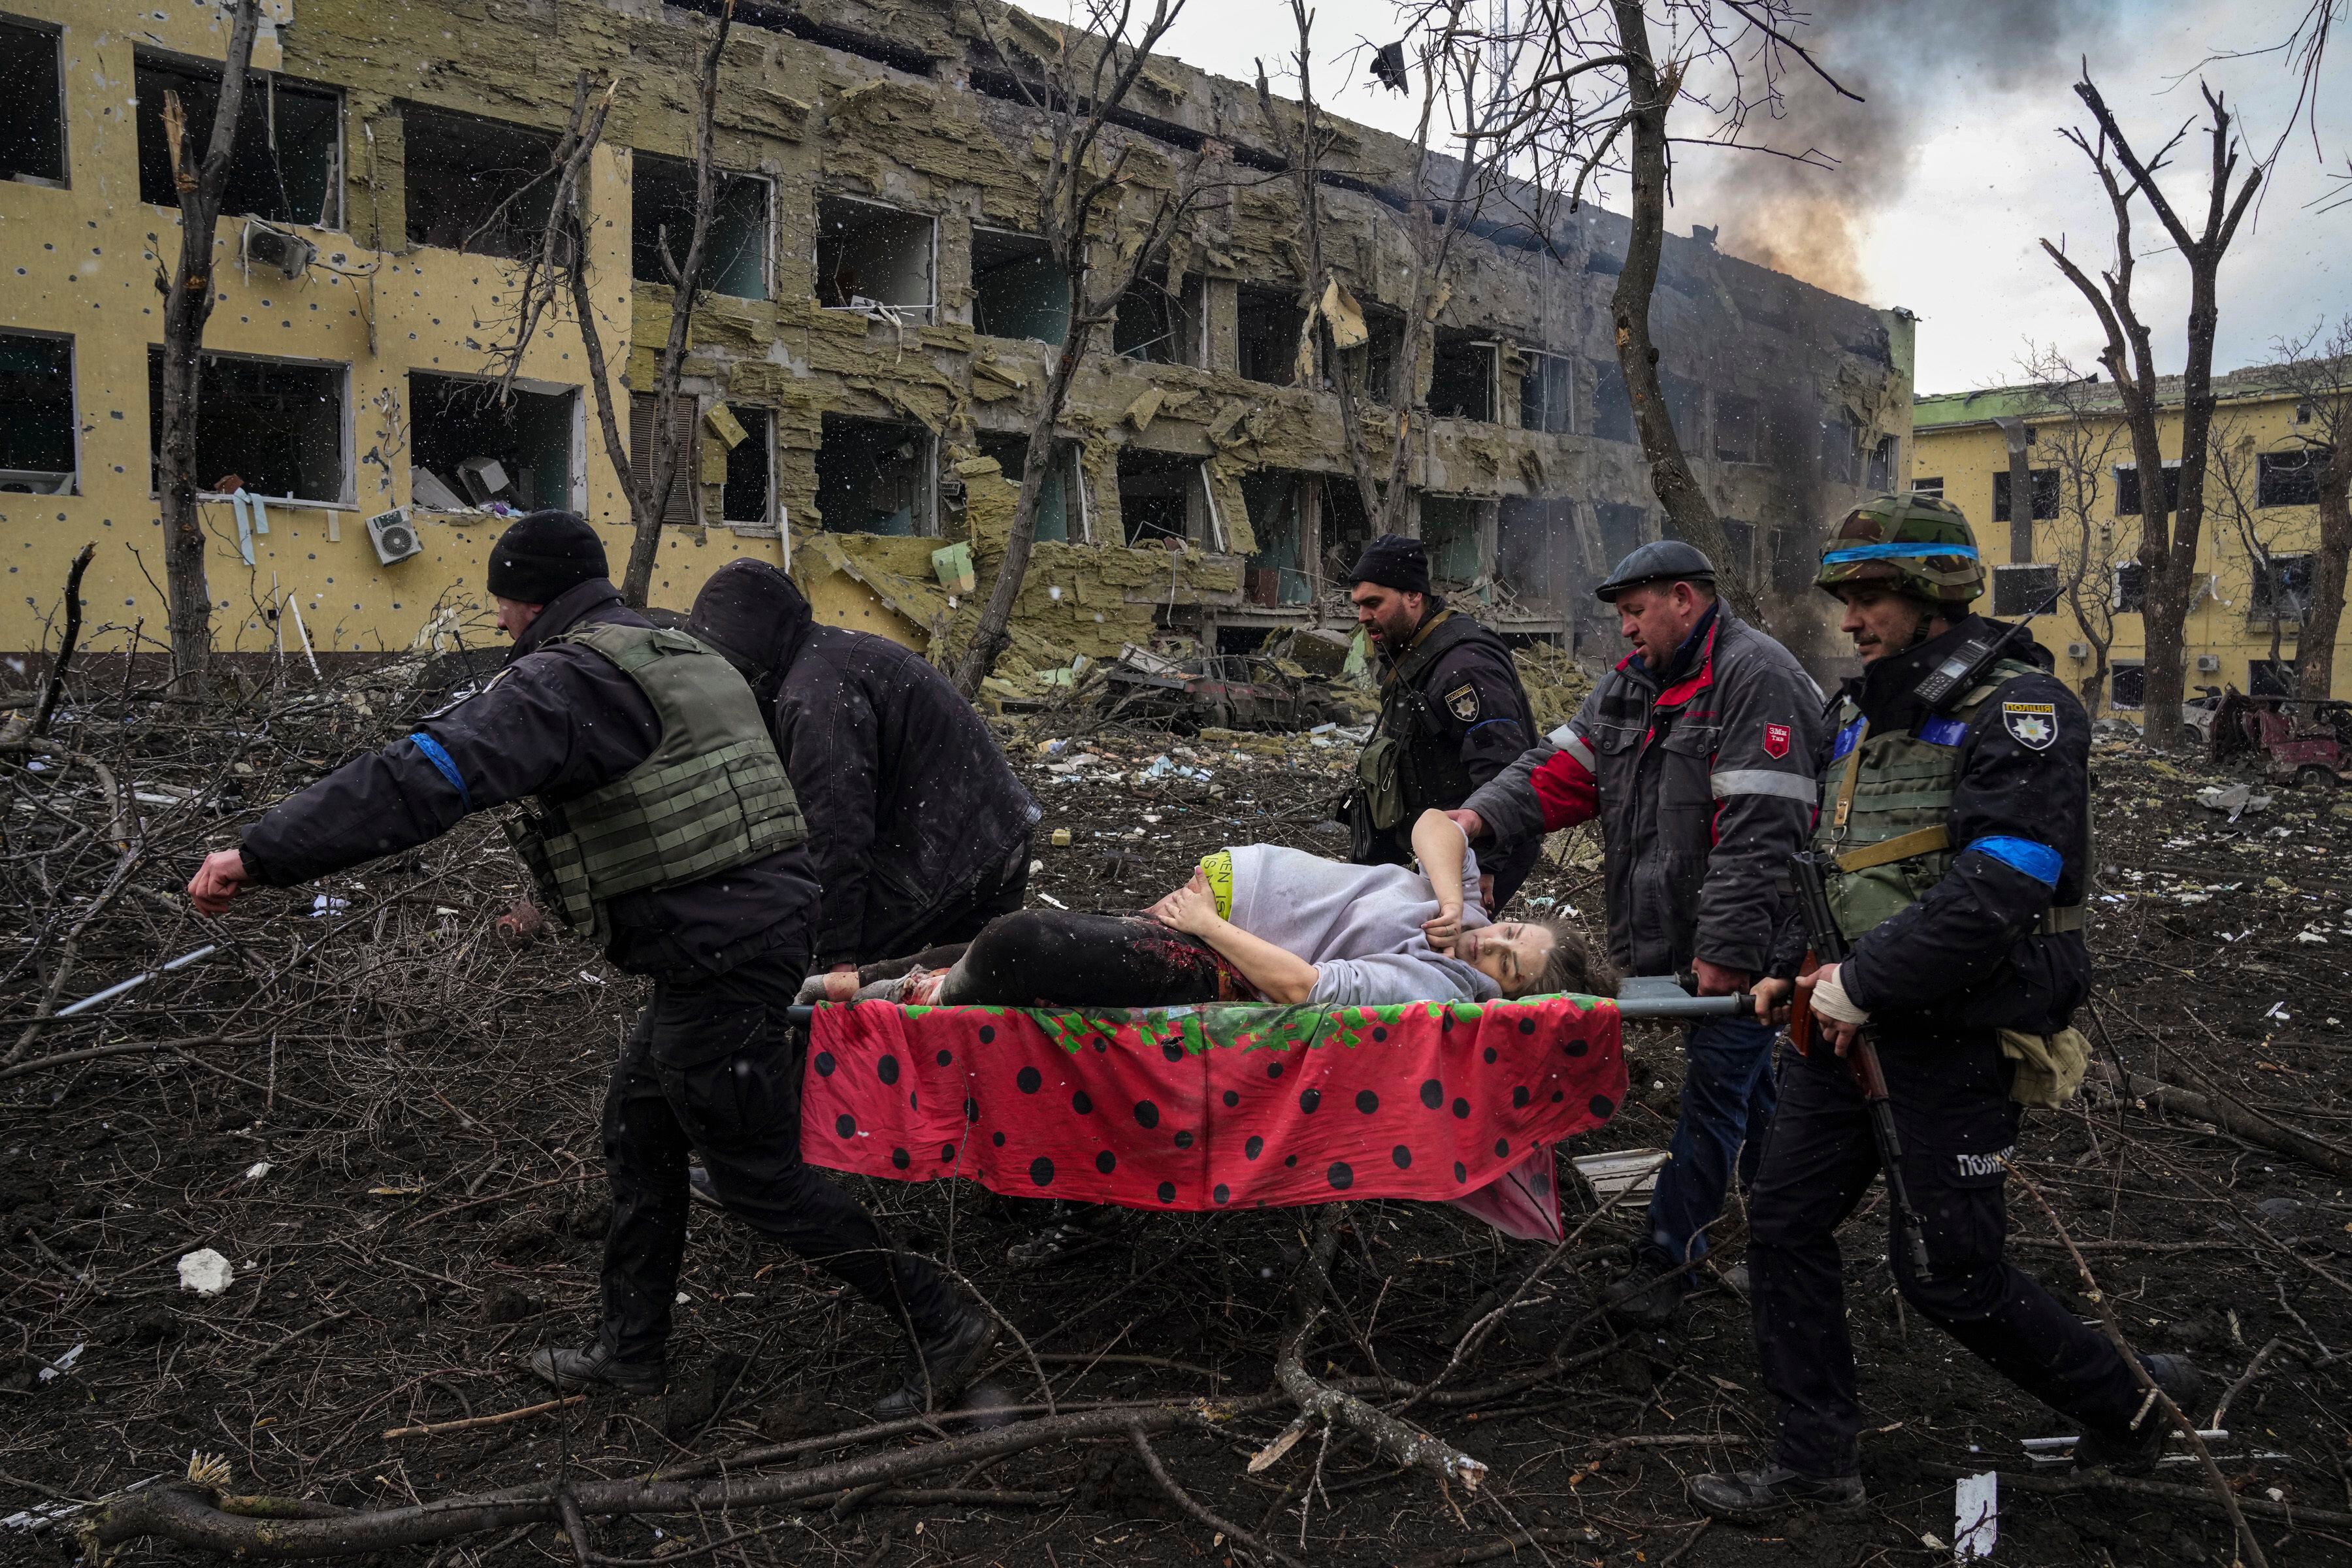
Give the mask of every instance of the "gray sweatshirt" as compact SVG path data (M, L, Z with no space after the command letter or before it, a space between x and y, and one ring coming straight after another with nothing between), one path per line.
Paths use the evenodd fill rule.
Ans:
M1339 1006L1451 1000L1489 1001L1501 994L1496 984L1473 965L1433 950L1419 928L1438 912L1434 893L1427 879L1410 867L1348 865L1276 845L1233 846L1233 923L1318 966L1319 975L1308 1001ZM1474 858L1465 856L1464 927L1490 924L1478 901L1478 873Z

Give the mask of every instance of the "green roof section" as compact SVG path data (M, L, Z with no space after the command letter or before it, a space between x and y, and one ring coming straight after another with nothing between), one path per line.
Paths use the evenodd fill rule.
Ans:
M2016 417L2042 418L2064 417L2070 413L2121 413L2121 402L2111 382L2096 374L2084 384L2068 387L2062 402L2047 384L2024 384L1962 393L1922 394L1914 398L1914 434ZM2215 377L2215 389L2223 401L2252 401L2294 395L2291 367L2273 364L2244 367ZM2182 401L2180 376L2158 377L2158 393L2159 407L2179 407Z

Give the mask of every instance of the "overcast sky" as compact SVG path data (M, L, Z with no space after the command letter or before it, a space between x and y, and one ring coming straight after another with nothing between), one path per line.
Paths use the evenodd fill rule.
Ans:
M2112 255L2112 218L2085 158L2056 132L2091 121L2071 89L2081 56L2137 146L2147 151L2203 109L2194 72L2210 54L2283 40L2305 9L2305 0L1813 0L1815 51L1870 102L1857 110L1809 88L1777 136L1811 142L1843 160L1836 173L1813 173L1749 155L1683 148L1671 228L1725 224L1724 246L1880 305L1906 305L1920 317L1918 387L1932 393L2017 382L2028 342L2054 343L2090 371L2101 341L2095 318L2038 247L2043 237L2061 242L2094 274ZM2323 74L2319 163L2307 126L2290 140L2222 269L2217 371L2267 360L2273 341L2352 310L2352 269L2336 259L2352 238L2352 206L2321 213L2352 153L2352 37L2342 38ZM1412 103L1370 84L1344 50L1396 32L1390 0L1319 0L1317 19L1318 87L1335 112L1410 134ZM1171 52L1218 73L1250 80L1256 55L1286 58L1293 43L1286 11L1265 0L1189 0ZM2179 371L2184 353L2187 272L2144 207L2136 215L2139 299L2163 372ZM2227 94L2257 155L2269 153L2293 101L2294 76L2273 56L2206 64L2202 78ZM2202 208L2208 142L2196 127L2163 183L2193 227Z

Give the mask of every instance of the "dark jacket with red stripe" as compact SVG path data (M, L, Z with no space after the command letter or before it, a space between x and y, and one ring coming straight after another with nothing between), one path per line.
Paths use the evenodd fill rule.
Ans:
M1806 846L1817 805L1822 695L1788 650L1717 604L1686 640L1662 680L1638 651L1621 662L1591 693L1575 717L1466 800L1502 845L1508 846L1597 817L1602 828L1611 957L1629 974L1673 974L1696 958L1755 975L1768 971L1782 915L1781 884L1789 857Z

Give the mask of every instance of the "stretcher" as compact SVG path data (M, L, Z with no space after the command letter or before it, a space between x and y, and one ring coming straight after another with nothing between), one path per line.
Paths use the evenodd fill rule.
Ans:
M1561 1234L1552 1147L1608 1121L1625 1096L1622 1023L1738 1014L1745 997L1690 997L1670 980L1628 982L1618 999L1569 994L1477 1004L1457 1002L1355 1007L1218 1004L1138 1010L907 1005L869 1001L793 1010L811 1030L802 1103L803 1157L828 1169L896 1181L972 1180L999 1194L1176 1211L1301 1205L1361 1197L1448 1202L1520 1238L1557 1239Z

